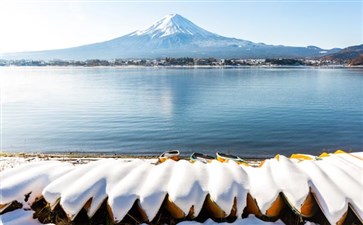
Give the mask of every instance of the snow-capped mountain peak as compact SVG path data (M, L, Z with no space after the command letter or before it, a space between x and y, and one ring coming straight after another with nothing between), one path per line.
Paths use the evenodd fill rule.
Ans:
M154 38L160 38L169 36L177 34L182 34L186 35L191 36L197 35L202 37L219 36L203 29L193 23L187 19L178 14L169 14L164 17L156 22L148 28L144 30L139 30L131 34L130 36L135 36L148 35Z
M203 58L208 57L231 58L260 58L283 57L308 57L337 52L339 49L332 49L322 53L322 49L315 47L304 47L276 46L253 42L241 39L226 37L208 31L196 25L187 19L177 14L169 14L164 17L145 30L140 30L107 41L65 49L34 52L12 53L4 55L7 59L69 59L73 60L84 59L105 59L128 58L149 58L172 57L199 57Z

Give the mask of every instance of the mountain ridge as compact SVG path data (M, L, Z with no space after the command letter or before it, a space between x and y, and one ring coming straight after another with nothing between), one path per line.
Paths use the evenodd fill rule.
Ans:
M335 53L329 54L322 57L320 58L323 60L328 60L333 61L344 64L347 63L352 66L357 65L363 65L363 44L360 45L350 46L339 51Z
M178 14L169 14L156 22L149 27L143 30L138 30L117 38L102 42L63 49L31 52L11 53L2 55L4 59L34 59L49 60L53 59L72 60L99 59L132 58L152 58L175 57L205 57L228 58L238 57L239 58L266 58L285 57L289 58L304 57L318 57L323 55L337 52L339 49L325 50L315 46L301 47L294 47L278 45L269 45L262 43L255 43L251 41L241 39L226 37L213 33L202 28Z

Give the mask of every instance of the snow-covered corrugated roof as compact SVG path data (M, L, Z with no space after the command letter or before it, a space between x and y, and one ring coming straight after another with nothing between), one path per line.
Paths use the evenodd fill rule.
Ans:
M183 160L178 161L168 160L157 165L152 162L138 159L130 160L104 159L77 166L54 161L29 163L25 165L1 172L0 208L5 209L11 202L16 201L31 205L35 199L43 197L53 209L59 204L67 215L72 221L84 207L89 217L93 217L105 201L109 207L110 215L115 222L122 221L136 203L145 216L139 220L152 221L162 208L169 211L171 216L181 219L187 217L192 220L202 212L208 212L211 218L223 218L229 216L241 217L244 211L255 214L260 217L278 217L285 204L296 213L304 217L310 217L314 215L313 207L317 205L329 223L334 224L341 223L344 219L349 207L361 221L363 217L363 161L359 154L355 155L341 152L334 154L325 154L321 157L305 156L300 158L289 158L281 156L266 160L258 167L254 167L232 161L222 163L216 160L206 163ZM24 201L24 195L31 193L27 202Z

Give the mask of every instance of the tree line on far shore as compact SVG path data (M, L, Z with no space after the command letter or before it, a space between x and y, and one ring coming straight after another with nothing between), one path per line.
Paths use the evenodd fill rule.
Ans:
M334 65L339 64L330 60L308 59L275 58L267 59L219 59L211 57L207 58L200 58L182 57L178 58L166 57L167 58L151 59L124 59L104 60L100 59L78 60L48 60L50 61L42 60L0 60L0 66L81 66L85 67L108 66L311 66Z

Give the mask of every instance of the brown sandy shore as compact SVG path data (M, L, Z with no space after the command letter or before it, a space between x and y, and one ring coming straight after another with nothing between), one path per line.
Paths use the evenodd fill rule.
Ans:
M89 153L77 152L55 153L20 153L0 152L0 172L8 168L12 168L18 165L31 162L38 161L43 161L54 160L73 163L74 164L82 164L101 159L111 158L128 160L133 159L142 159L157 163L158 159L158 155L131 155L125 154L103 153ZM243 158L252 166L256 166L266 158ZM189 156L181 156L181 159L189 159Z

